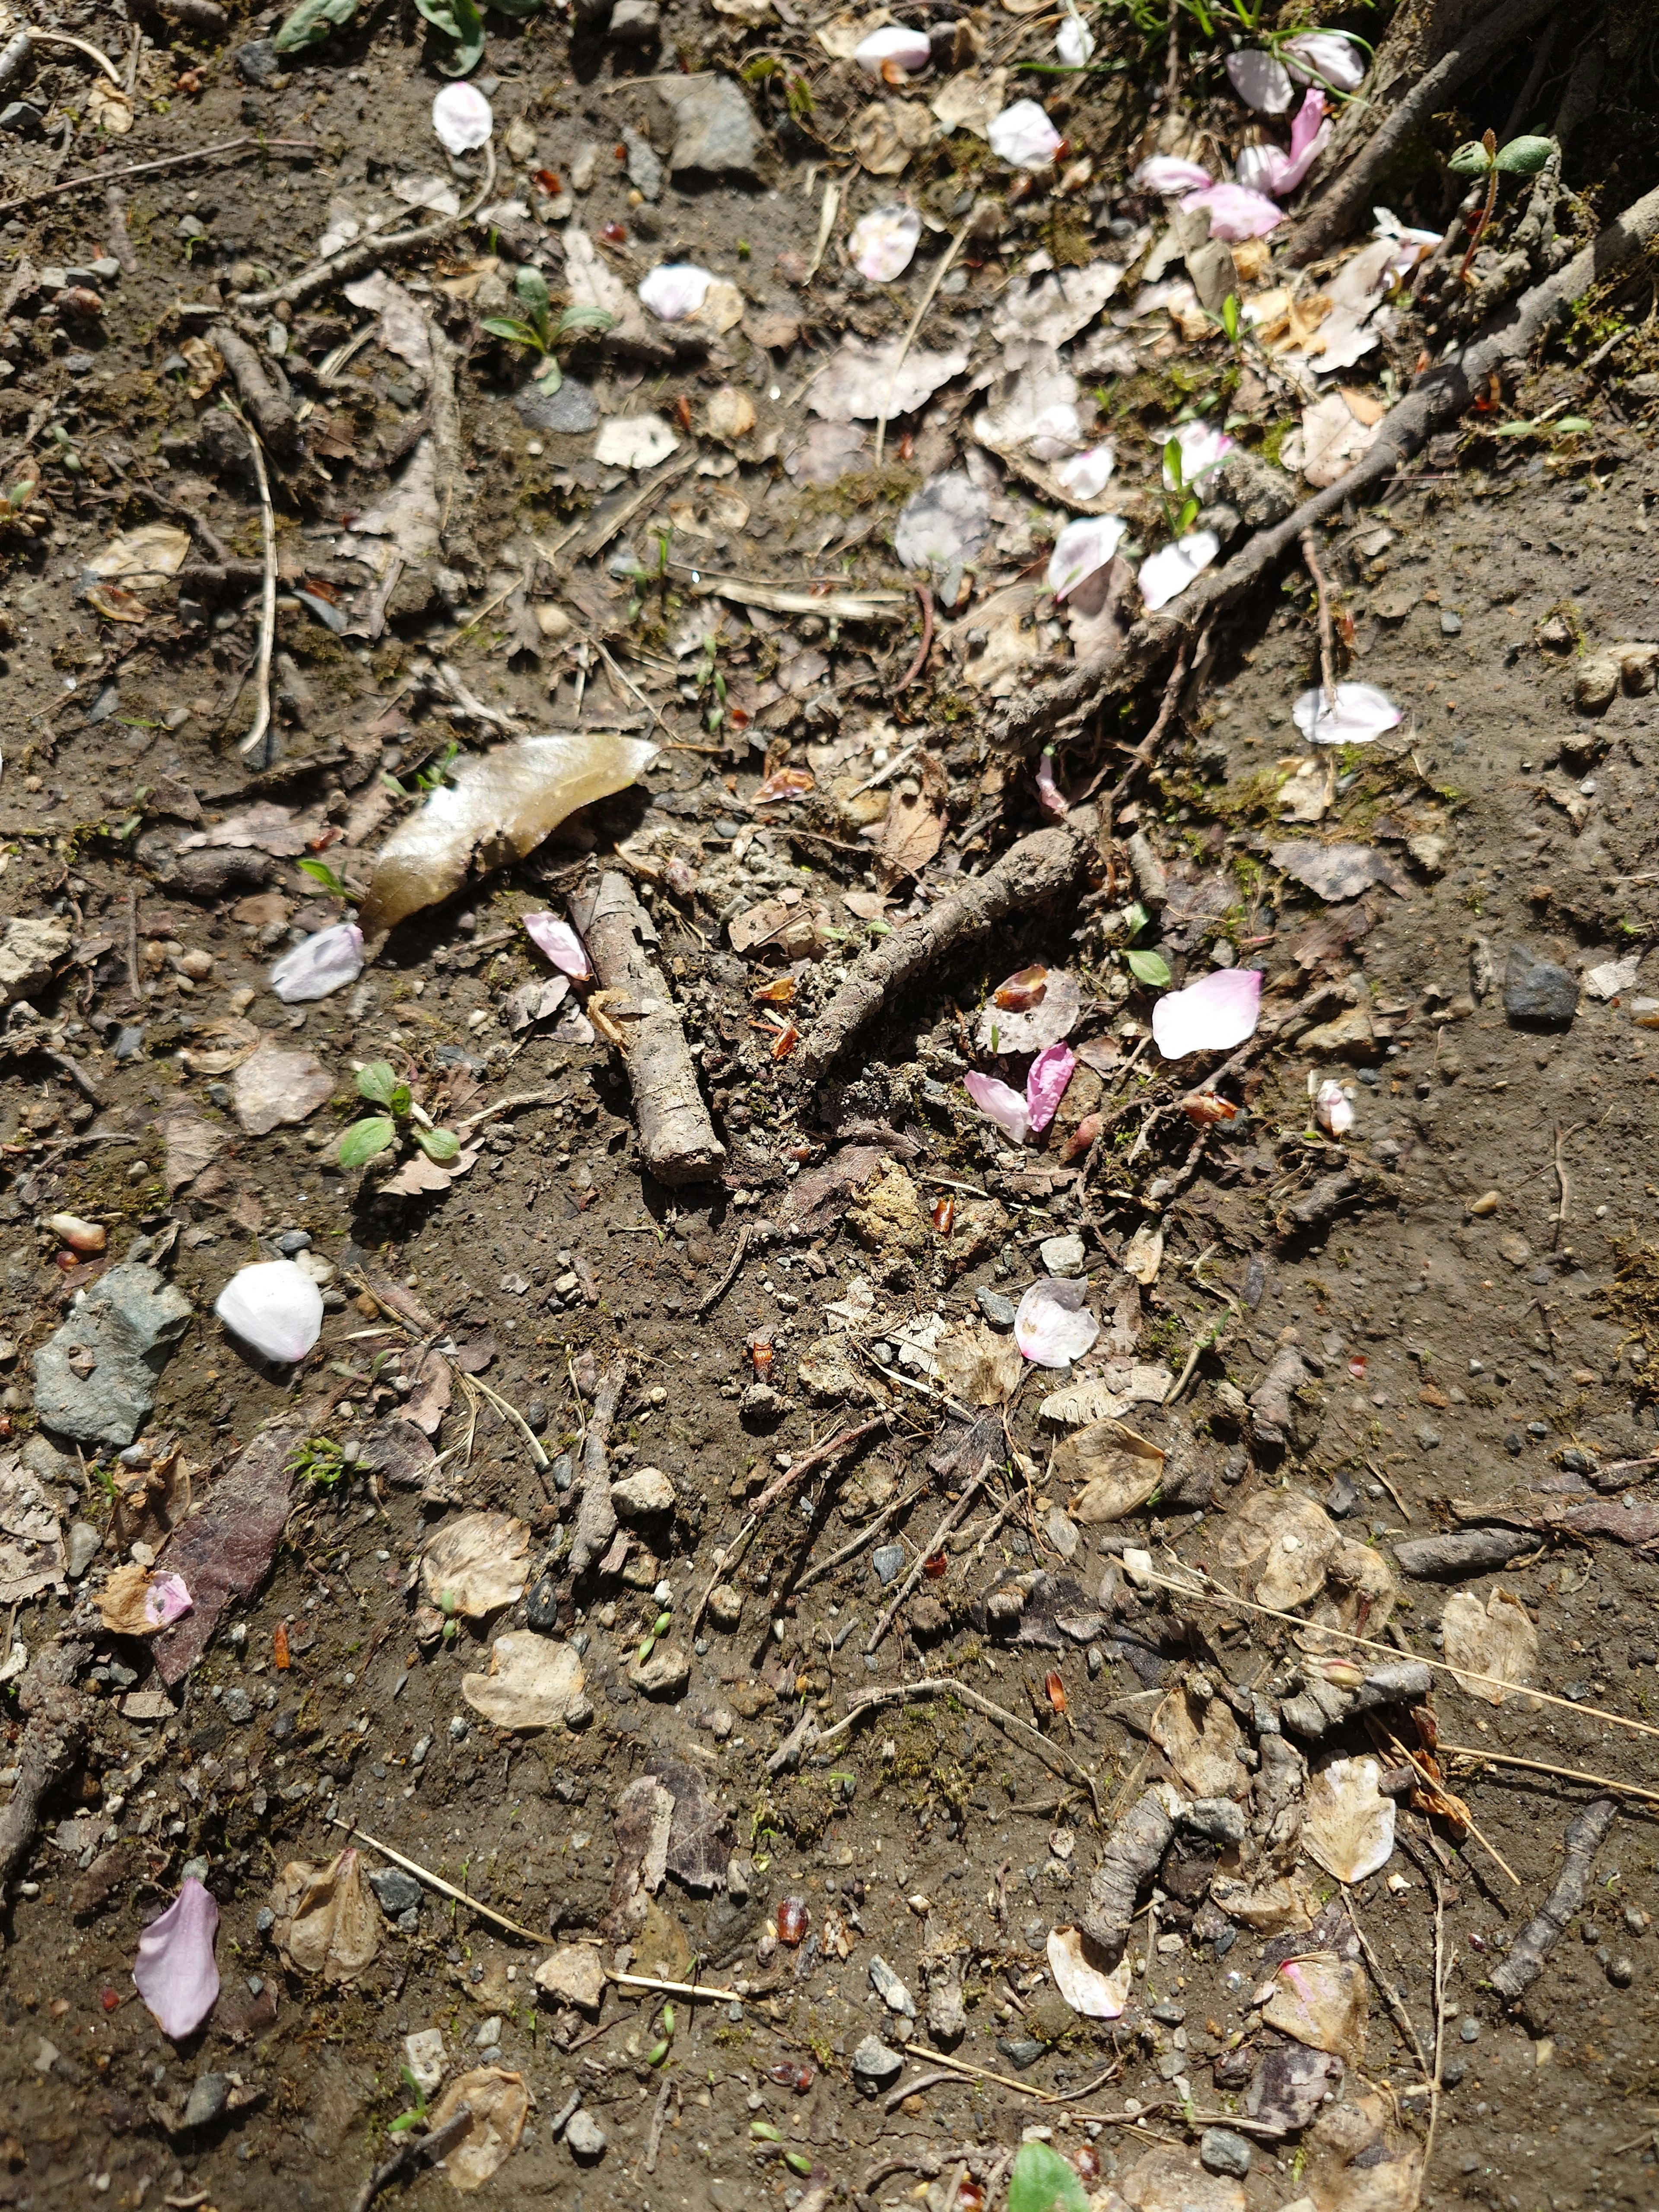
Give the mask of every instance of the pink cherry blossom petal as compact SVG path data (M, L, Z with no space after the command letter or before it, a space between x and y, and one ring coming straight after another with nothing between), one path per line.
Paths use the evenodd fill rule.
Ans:
M1213 183L1210 173L1197 164L1176 157L1155 155L1142 162L1133 173L1130 182L1138 190L1166 196L1206 189Z
M1258 1023L1262 979L1260 971L1237 968L1215 969L1186 988L1163 995L1152 1009L1153 1036L1164 1059L1178 1059L1196 1052L1231 1049L1252 1036Z
M1343 33L1313 31L1298 33L1285 41L1280 52L1290 74L1302 82L1313 77L1339 92L1356 91L1364 79L1368 64L1364 52Z
M885 63L891 62L912 76L926 70L932 62L931 43L927 32L904 26L892 25L879 28L865 38L854 52L854 61L870 73L879 76Z
M217 1905L201 1882L193 1876L185 1881L174 1904L142 1933L132 1978L143 1999L165 2034L176 2041L190 2036L210 2014L219 1994L220 1978L214 1955L214 1942L219 1919Z
M1230 54L1224 66L1234 89L1247 106L1260 112L1279 114L1287 111L1294 94L1291 73L1273 55L1259 50L1248 50Z
M272 992L285 1003L297 1003L321 999L356 979L364 967L362 930L354 923L340 922L313 934L274 964L268 977Z
M1304 737L1318 744L1368 744L1403 720L1403 712L1377 686L1342 682L1328 697L1319 686L1300 694L1292 707L1292 721Z
M1000 1079L976 1071L969 1071L963 1077L963 1086L973 1103L1018 1144L1024 1145L1030 1130L1030 1115L1026 1099Z
M1089 1352L1099 1334L1100 1322L1085 1304L1089 1286L1084 1279L1041 1277L1026 1290L1017 1310L1014 1333L1016 1343L1023 1356L1038 1366L1057 1369L1069 1366Z
M1028 99L1013 103L990 121L988 135L992 149L999 160L1015 167L1035 172L1050 167L1063 139L1037 102Z
M193 1600L183 1577L173 1572L151 1577L144 1595L144 1613L146 1620L156 1627L165 1627L192 1608Z
M1202 207L1210 214L1210 237L1228 243L1237 243L1268 234L1284 221L1283 211L1261 192L1240 184L1221 183L1188 194L1181 204L1183 213Z
M849 256L860 274L872 283L890 283L902 274L911 263L921 236L921 219L915 210L895 204L870 210L854 226L848 241Z
M1061 599L1112 560L1127 526L1118 516L1103 515L1078 519L1066 525L1055 541L1048 571L1048 584L1056 599Z
M1158 434L1164 450L1164 472L1166 483L1173 489L1176 481L1171 470L1169 448L1172 444L1179 448L1182 462L1180 483L1188 488L1218 465L1226 454L1233 449L1235 442L1215 422L1200 419L1183 423L1166 435Z
M1237 166L1241 185L1281 199L1297 188L1329 139L1333 126L1326 117L1324 95L1316 88L1310 88L1292 124L1290 154L1271 145L1246 148L1241 151Z
M1052 749L1045 748L1039 758L1036 778L1036 791L1039 803L1045 815L1054 820L1063 819L1069 811L1069 802L1060 787L1055 775Z
M591 980L594 970L580 935L569 922L550 913L526 914L520 918L532 941L563 974L580 982Z
M493 113L488 100L470 82L454 82L445 86L434 97L432 111L433 127L447 152L457 156L486 143L493 131Z
M1213 532L1204 531L1191 532L1181 539L1162 548L1142 562L1137 579L1147 611L1154 612L1181 594L1204 568L1212 564L1219 552L1219 540Z
M1102 443L1076 453L1054 468L1055 480L1068 498L1080 502L1099 498L1115 468L1115 449L1109 443Z
M1075 1055L1065 1042L1060 1041L1048 1047L1032 1060L1027 1075L1026 1097L1030 1112L1030 1129L1038 1134L1050 1125L1078 1064Z
M679 321L696 314L702 307L711 286L716 281L712 273L695 264L665 264L650 271L637 288L637 295L642 304L663 321Z

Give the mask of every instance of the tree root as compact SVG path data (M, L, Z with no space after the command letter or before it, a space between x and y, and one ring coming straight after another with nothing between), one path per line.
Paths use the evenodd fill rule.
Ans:
M1157 1872L1175 1832L1175 1825L1157 1793L1148 1791L1127 1811L1105 1844L1101 1863L1090 1881L1087 1907L1078 1923L1085 1936L1101 1948L1114 1966L1121 1959L1133 1918L1139 1890Z
M1053 898L1069 889L1095 853L1098 821L1092 809L1079 809L1061 825L1040 830L1018 842L982 876L967 879L960 890L938 902L925 916L867 951L806 1035L788 1071L799 1079L813 1079L832 1064L861 1027L908 984L960 942L986 932L1015 914Z
M1355 216L1369 207L1383 175L1401 148L1431 118L1450 105L1453 94L1478 76L1499 53L1553 10L1559 0L1506 0L1473 27L1465 39L1418 78L1412 88L1366 143L1344 172L1313 202L1287 243L1286 257L1292 266L1304 266L1336 244Z
M1565 1866L1546 1902L1490 1976L1492 1985L1513 2002L1541 1973L1548 1956L1574 1914L1582 1908L1595 1855L1609 1830L1617 1808L1613 1798L1596 1799L1569 1824L1564 1838Z
M1240 599L1292 552L1312 527L1395 474L1438 428L1461 416L1497 371L1527 355L1578 298L1621 270L1659 234L1659 190L1644 196L1556 272L1516 303L1499 323L1449 361L1430 369L1382 421L1371 447L1347 474L1306 501L1282 521L1258 532L1222 567L1202 574L1168 611L1144 617L1132 629L1119 653L1091 656L1055 682L1009 699L992 734L994 744L1020 752L1033 751L1079 724L1104 700L1130 692L1147 671L1210 616ZM913 931L888 940L884 951L904 947ZM999 866L1006 866L1022 848L1017 846ZM830 1011L854 988L849 981Z

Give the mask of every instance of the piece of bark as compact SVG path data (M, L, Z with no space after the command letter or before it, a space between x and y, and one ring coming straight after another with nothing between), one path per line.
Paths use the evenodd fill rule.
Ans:
M630 1037L625 1057L645 1164L659 1182L672 1186L713 1179L726 1159L726 1151L714 1130L698 1085L697 1071L666 981L645 948L657 946L657 933L622 873L608 872L570 895L570 912L605 989L625 996L615 1009Z
M89 1700L74 1686L75 1675L93 1653L90 1643L68 1639L48 1644L33 1661L19 1686L18 1704L28 1723L15 1758L17 1777L9 1802L0 1814L0 1896L3 1896L32 1844L40 1802L76 1765L84 1744L90 1711Z
M1384 1201L1397 1195L1398 1183L1383 1170L1363 1164L1339 1170L1317 1181L1306 1193L1275 1213L1282 1239L1309 1236L1328 1226L1338 1215L1358 1205Z
M1133 1922L1139 1889L1155 1875L1175 1832L1174 1825L1158 1795L1148 1791L1125 1815L1105 1844L1102 1863L1091 1879L1087 1907L1078 1923L1085 1936L1102 1949L1114 1966L1121 1958Z
M292 408L270 380L254 349L226 324L214 325L212 339L236 384L240 397L266 449L278 460L290 460L298 454L300 441L299 423Z
M1097 853L1097 819L1092 809L1079 809L1063 824L1036 832L1016 844L992 867L934 903L923 916L882 940L859 957L851 974L808 1032L785 1072L810 1081L830 1065L871 1018L956 945L1067 890Z
M1532 1533L1498 1528L1480 1528L1441 1537L1407 1540L1394 1546L1395 1558L1402 1572L1417 1579L1448 1579L1480 1574L1507 1565L1515 1556L1536 1548L1538 1540Z
M1547 1900L1491 1974L1492 1985L1513 2002L1540 1975L1547 1960L1571 1919L1583 1906L1595 1857L1610 1827L1616 1808L1615 1801L1605 1798L1594 1801L1569 1824L1564 1837L1565 1866Z
M295 1480L292 1461L320 1415L315 1403L290 1413L258 1432L172 1534L167 1566L184 1577L193 1601L191 1610L162 1633L153 1646L157 1672L170 1686L178 1684L201 1655L230 1598L250 1596L267 1575L287 1522Z
M1283 1447L1288 1439L1294 1419L1292 1395L1314 1376L1297 1346L1285 1345L1277 1352L1262 1381L1249 1395L1251 1435L1256 1443L1271 1447Z
M601 1378L582 1446L581 1464L583 1487L568 1558L571 1576L580 1577L605 1551L617 1530L618 1522L611 1500L608 1466L608 1436L627 1376L627 1359L620 1357L607 1368Z

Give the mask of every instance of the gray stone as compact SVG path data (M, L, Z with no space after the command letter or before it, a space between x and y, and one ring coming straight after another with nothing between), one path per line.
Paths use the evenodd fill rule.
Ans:
M707 1609L708 1617L716 1627L729 1632L738 1626L742 1613L743 1600L741 1592L732 1585L721 1583L711 1589Z
M888 1963L878 1954L872 1954L868 1966L869 1978L872 1987L890 2010L914 2020L915 2016L915 2002L907 1986Z
M1232 1801L1225 1798L1202 1798L1194 1801L1182 1824L1209 1840L1227 1848L1243 1844L1247 1829L1242 1808Z
M67 925L54 918L38 920L11 916L0 922L0 1004L9 1006L21 1000L31 1000L51 984L55 963L68 955L72 936Z
M422 1886L415 1877L400 1869L393 1867L371 1872L367 1879L384 1911L394 1917L421 1905L424 1894Z
M1506 965L1504 989L1504 1009L1511 1023L1529 1026L1562 1029L1571 1024L1575 1016L1578 996L1578 984L1567 970L1554 963L1539 959L1525 945L1517 943L1510 947Z
M1285 471L1237 447L1227 455L1212 480L1218 492L1237 508L1243 523L1251 529L1270 526L1285 519L1298 505L1299 495L1296 483Z
M246 1724L254 1717L254 1707L248 1692L240 1685L234 1685L227 1690L220 1704L220 1708L225 1717L234 1724Z
M1004 1333L1012 1330L1016 1317L1015 1304L1006 1297L988 1287L981 1287L975 1292L975 1301L984 1318L993 1328Z
M905 1554L902 1545L892 1544L877 1547L872 1554L871 1564L878 1580L884 1586L890 1585L897 1577L904 1565Z
M71 1525L66 1534L66 1571L70 1579L77 1580L88 1569L101 1547L103 1533L88 1523L76 1522Z
M21 137L33 138L40 135L45 118L40 109L27 101L12 101L0 110L0 131Z
M33 1358L37 1416L46 1428L82 1442L125 1446L132 1443L155 1405L160 1370L192 1316L190 1300L156 1271L131 1260L116 1265L88 1289L70 1317Z
M541 1633L548 1633L558 1629L560 1616L558 1584L554 1576L550 1573L542 1577L532 1588L526 1600L526 1623L529 1628Z
M599 2124L585 2108L579 2108L567 2123L564 2133L566 2142L574 2157L580 2161L591 2162L599 2160L605 2151L608 2139Z
M676 116L677 132L668 166L673 171L728 172L756 177L761 138L752 112L738 85L729 77L702 72L660 85L657 89Z
M665 178L664 166L649 141L631 127L624 125L619 134L627 151L627 173L629 182L641 192L647 202L654 202L659 198Z
M1251 2143L1241 2136L1225 2128L1212 2127L1202 2130L1199 2148L1200 2162L1209 2172L1243 2179L1249 2175L1254 2154Z
M1075 1232L1044 1240L1039 1249L1045 1270L1050 1276L1079 1276L1085 1272L1085 1255L1082 1239Z
M690 1659L684 1649L671 1643L656 1644L643 1662L636 1656L627 1670L627 1680L643 1694L654 1697L673 1697L684 1692L690 1677Z
M279 1233L274 1240L277 1252L283 1256L291 1258L310 1249L313 1242L310 1233L300 1229L289 1229Z
M672 1513L677 1503L677 1493L670 1477L656 1467L647 1467L611 1485L611 1500L618 1516L624 1520L638 1520Z
M267 88L282 82L284 62L273 40L261 39L246 42L238 48L234 58L238 72L244 82L258 88Z
M197 2129L209 2124L223 2114L228 2101L231 2086L228 2076L217 2073L208 2073L198 2078L192 2086L183 2114L181 2124L184 2129Z
M1055 1506L1047 1516L1044 1525L1044 1532L1049 1542L1062 1559L1069 1561L1076 1553L1079 1540L1078 1526L1059 1508Z
M660 14L655 0L617 0L610 19L607 35L614 43L649 48L657 45L660 37Z
M1461 2021L1459 2028L1460 2039L1465 2045L1471 2045L1479 2040L1481 2031L1481 2023L1476 2016L1465 2015Z
M526 427L533 430L570 434L581 434L595 428L599 416L591 389L566 374L557 390L550 393L533 380L514 394L514 407Z
M866 2095L873 2096L896 2080L903 2067L902 2057L871 2033L862 2039L853 2054L851 2063L854 2084Z

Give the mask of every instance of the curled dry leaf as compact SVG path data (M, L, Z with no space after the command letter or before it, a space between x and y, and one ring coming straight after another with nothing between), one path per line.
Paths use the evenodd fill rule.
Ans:
M166 2035L176 2041L194 2033L212 2011L221 1988L214 1948L220 1912L213 1898L196 1876L185 1879L176 1901L141 1935L132 1978L143 2002Z
M154 1574L142 1565L129 1563L113 1570L99 1593L98 1603L102 1625L112 1633L143 1637L157 1633L190 1610L193 1601L182 1577L173 1573Z
M196 1032L197 1038L215 1041L204 1044L193 1042L181 1051L179 1058L191 1074L220 1076L236 1068L257 1051L261 1034L255 1025L242 1019L225 1018L203 1023Z
M118 535L85 563L84 574L106 580L118 580L135 588L163 584L177 573L189 556L191 542L189 532L173 524L149 524Z
M1133 1960L1128 1953L1109 1971L1091 1960L1091 1947L1077 1926L1066 1925L1052 1929L1047 1942L1047 1955L1058 1992L1073 2010L1085 2017L1108 2020L1120 2018L1127 2003Z
M304 1972L318 1975L331 1985L349 1982L372 1963L378 1952L383 1927L380 1908L365 1880L359 1852L349 1847L325 1865L292 1861L281 1870L269 1899L276 1920L270 1934L285 1964Z
M1363 1966L1340 1959L1334 1952L1322 1952L1285 1961L1273 1976L1272 1993L1261 2009L1265 2023L1313 2048L1336 2054L1354 2067L1364 2062L1366 2039L1366 1982Z
M940 1387L959 1403L973 1407L996 1407L1007 1403L1024 1370L1020 1351L1007 1335L1000 1335L982 1322L969 1322L940 1339L934 1352Z
M1236 1787L1243 1772L1237 1754L1244 1747L1243 1735L1230 1707L1219 1696L1201 1697L1185 1685L1173 1692L1162 1702L1147 1730L1152 1741L1163 1750L1183 1790L1194 1798L1225 1796Z
M1082 1485L1066 1508L1072 1518L1086 1527L1113 1522L1139 1510L1156 1490L1163 1474L1165 1453L1113 1417L1092 1421L1058 1445L1051 1465L1056 1486Z
M1378 1764L1371 1758L1334 1759L1310 1778L1306 1794L1301 1840L1313 1859L1342 1883L1356 1884L1384 1865L1394 1851L1396 1808L1394 1801L1378 1792Z
M379 937L415 912L446 899L461 886L471 867L487 871L524 857L573 812L632 783L657 752L646 740L592 733L529 737L457 763L454 783L434 791L424 806L392 831L378 854L362 915L363 933Z
M1145 1287L1155 1282L1161 1267L1164 1247L1164 1235L1161 1224L1155 1220L1141 1223L1124 1249L1122 1262L1125 1272Z
M442 1611L477 1619L518 1601L524 1592L529 1531L525 1523L508 1515L496 1512L474 1512L465 1515L437 1533L428 1546L421 1565L422 1594Z
M503 1632L492 1644L489 1674L464 1676L461 1687L469 1705L494 1726L515 1730L539 1729L561 1724L583 1691L584 1674L580 1656L571 1645L526 1630Z
M520 2141L533 2099L521 2075L497 2068L478 2068L452 2080L428 2117L428 2131L441 2130L465 2103L471 2115L465 2132L445 2154L442 2172L459 2192L470 2193L482 2187L494 2176Z
M1464 1692L1497 1708L1510 1701L1529 1711L1534 1701L1469 1677L1480 1674L1520 1688L1530 1683L1537 1668L1538 1633L1522 1602L1510 1593L1495 1588L1485 1608L1474 1593L1460 1591L1448 1600L1442 1618L1445 1657Z

